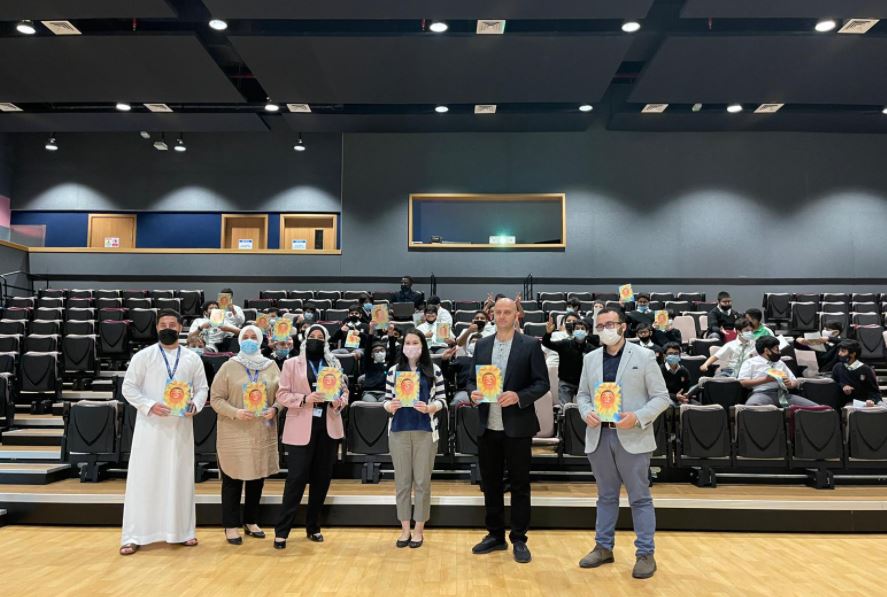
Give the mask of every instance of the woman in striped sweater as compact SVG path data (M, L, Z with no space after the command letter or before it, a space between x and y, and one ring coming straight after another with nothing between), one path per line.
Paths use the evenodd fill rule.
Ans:
M395 472L397 515L402 525L401 534L395 545L399 548L407 547L416 548L422 546L424 526L430 515L430 480L438 444L437 422L434 415L446 407L444 378L439 368L432 362L424 334L412 328L404 336L402 351L398 362L388 371L384 407L392 416L389 425L389 445ZM401 403L400 396L407 394L418 384L417 396L412 406ZM408 375L398 375L407 372L417 372L418 381ZM411 518L415 520L415 527L411 535L410 528ZM415 511L411 505L413 491L415 495ZM396 394L395 387L400 383L401 395Z

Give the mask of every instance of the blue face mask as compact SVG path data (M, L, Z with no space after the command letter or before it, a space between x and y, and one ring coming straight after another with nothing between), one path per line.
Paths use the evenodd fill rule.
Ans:
M638 305L637 310L641 313L645 313L649 311L649 306L647 305Z
M248 355L252 355L257 353L259 349L259 344L256 340L248 339L244 339L240 344L240 349L243 353Z
M368 313L370 313L372 309L372 303L364 303L363 306L364 311Z
M204 353L204 348L202 347L190 347L190 349L194 352L199 355L203 355Z
M289 357L290 350L285 348L281 349L276 349L274 352L275 358L279 360L284 360Z
M587 336L587 332L585 330L579 329L581 330L575 330L573 334L574 338L579 341L583 341L585 340Z
M671 366L672 366L676 365L680 363L681 359L680 355L675 355L671 354L673 355L667 355L665 358L666 363Z

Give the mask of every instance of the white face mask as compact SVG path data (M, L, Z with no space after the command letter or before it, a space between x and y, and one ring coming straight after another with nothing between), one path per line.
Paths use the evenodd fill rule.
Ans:
M622 335L618 329L611 330L606 328L599 332L599 337L602 343L608 346L616 345L621 339Z
M825 329L821 331L821 335L824 337L831 337L837 334L838 333L834 330L829 330Z

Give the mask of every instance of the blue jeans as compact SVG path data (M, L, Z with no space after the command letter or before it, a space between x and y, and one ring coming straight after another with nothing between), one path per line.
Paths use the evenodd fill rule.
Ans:
M635 544L637 556L654 554L655 512L649 482L649 468L651 453L631 454L622 447L615 429L604 427L601 431L599 443L595 452L587 454L598 489L595 542L611 551L614 547L615 529L619 512L620 485L624 484L628 493L636 539Z

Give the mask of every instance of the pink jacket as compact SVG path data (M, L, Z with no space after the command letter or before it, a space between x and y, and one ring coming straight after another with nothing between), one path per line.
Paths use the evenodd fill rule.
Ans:
M282 439L284 444L300 446L308 445L310 439L312 422L313 406L304 402L306 396L312 392L307 375L307 362L303 354L284 362L279 380L279 388L276 396L278 405L288 408ZM340 412L329 405L326 410L327 414L327 432L331 439L341 439L344 435L343 423Z

